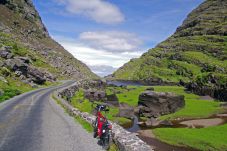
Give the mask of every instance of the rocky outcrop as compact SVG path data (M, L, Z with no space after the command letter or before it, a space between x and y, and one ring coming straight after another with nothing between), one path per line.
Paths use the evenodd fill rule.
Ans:
M5 33L9 34L12 41L19 43L31 51L32 56L34 52L39 54L39 57L43 59L49 65L56 69L58 71L49 70L49 68L46 68L50 73L58 77L72 78L77 79L85 79L98 78L85 64L80 61L76 59L59 44L50 37L48 32L42 21L31 0L0 0L0 34ZM9 55L7 50L3 50L5 51L1 51L1 56L9 60L12 56ZM0 37L0 44L2 39Z
M79 89L77 85L72 85L74 86L69 87L65 89L64 89L58 93L59 96L66 99L68 102L71 102L71 99Z
M123 128L119 125L115 123L111 122L112 126L113 138L114 143L117 145L120 151L153 151L153 148L148 145L144 142L138 137L137 138L136 134L129 132ZM95 116L88 113L79 111L78 109L74 108L66 101L62 98L63 97L62 95L64 90L63 88L62 90L58 90L58 92L55 92L54 95L61 103L71 114L71 115L78 116L82 118L86 121L91 124L95 121L96 117ZM71 89L70 86L68 88L64 88L67 89ZM75 87L75 85L71 85L74 87ZM61 98L58 96L62 96Z
M128 118L129 119L133 119L135 115L134 114L134 107L129 106L127 103L120 103L119 108L119 112L117 116L122 117Z
M51 81L52 82L56 80L56 78L50 73L46 71L42 71L42 70L35 67L30 64L31 63L30 58L26 57L14 56L12 52L11 51L12 47L2 46L0 52L0 57L2 57L4 59L1 66L4 68L6 68L11 71L15 73L15 76L19 77L21 81L26 81L26 83L30 83L43 84L47 81ZM5 76L7 76L6 74Z
M111 106L118 107L119 107L119 101L117 96L115 95L117 94L111 94L106 96L107 98L105 102L106 103Z
M220 77L220 75L210 74L197 78L194 82L190 82L190 83L186 85L187 90L188 90L199 95L208 95L214 98L218 99L222 101L227 101L227 76L225 75Z
M78 86L84 89L93 89L100 90L104 91L106 86L107 85L105 81L97 79L98 80L90 80L84 79L86 80L79 80L78 82Z
M157 116L173 113L185 106L184 96L182 95L179 96L172 93L156 92L150 91L146 91L141 94L140 93L138 105L140 110L139 109L140 116L151 117L159 117Z
M102 101L106 100L106 93L104 91L94 90L85 90L84 95L84 97L90 100L91 102L96 101Z
M227 60L226 44L227 24L227 0L204 0L199 6L190 13L184 21L182 25L178 27L175 33L164 41L159 44L154 48L150 49L139 58L133 59L120 68L110 76L107 78L114 80L141 80L148 84L155 85L170 84L176 82L184 86L191 81L193 83L199 85L195 87L192 85L190 86L192 91L203 95L205 91L207 96L211 94L216 98L222 100L226 100L226 94L226 87L220 86L227 83L226 77L227 73L227 65L225 60ZM210 73L214 74L222 78L218 78L218 82L210 82L214 85L212 87L206 78L201 78L201 75L205 75ZM199 84L198 80L202 81Z

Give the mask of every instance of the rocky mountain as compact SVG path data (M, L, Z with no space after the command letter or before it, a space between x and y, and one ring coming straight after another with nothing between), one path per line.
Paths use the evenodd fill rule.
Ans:
M190 90L203 95L208 94L222 100L227 100L227 0L206 0L188 15L181 26L177 28L176 32L166 40L147 52L137 59L133 59L115 72L107 78L122 80L141 80L148 83L179 83L187 86Z
M57 78L64 79L77 79L98 78L94 73L93 74L87 66L80 61L76 59L60 45L50 37L47 30L42 21L31 0L0 0L0 65L1 69L0 76L7 77L7 72L21 80L31 83L43 84L47 81L52 81Z

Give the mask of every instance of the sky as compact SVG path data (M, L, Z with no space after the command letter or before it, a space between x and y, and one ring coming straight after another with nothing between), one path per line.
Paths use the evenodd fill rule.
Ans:
M89 66L92 71L101 76L105 76L110 74L133 58L138 58L145 52L152 48L173 34L178 26L182 24L183 21L190 12L204 1L202 0L50 0L46 1L42 0L33 0L35 6L49 32L50 36L58 42L75 57Z

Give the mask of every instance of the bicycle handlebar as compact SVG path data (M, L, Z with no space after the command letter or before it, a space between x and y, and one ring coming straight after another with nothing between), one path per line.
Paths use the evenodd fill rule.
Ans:
M104 103L101 104L93 102L92 104L92 107L95 107L93 105L96 104L96 105L95 109L99 111L103 111L108 112L110 109L108 104Z

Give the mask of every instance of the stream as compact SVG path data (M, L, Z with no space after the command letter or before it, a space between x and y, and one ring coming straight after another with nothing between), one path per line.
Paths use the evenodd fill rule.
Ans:
M166 143L162 142L156 138L154 134L152 133L152 129L159 128L202 128L212 126L222 125L227 123L227 113L224 113L220 114L215 114L208 118L198 119L189 119L171 120L172 125L166 125L150 126L148 127L142 124L142 125L137 123L143 122L145 122L141 120L136 116L134 116L133 122L122 125L128 131L133 133L137 133L139 138L154 148L155 148L155 151L195 151L197 150L187 147L181 147L170 145ZM107 83L112 85L121 86L129 86L127 85L136 86L145 86L138 82L128 81L108 81Z

